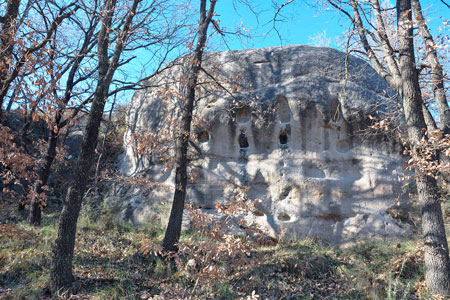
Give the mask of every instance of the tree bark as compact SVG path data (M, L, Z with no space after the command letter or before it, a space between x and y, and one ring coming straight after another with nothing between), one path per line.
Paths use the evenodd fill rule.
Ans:
M99 85L96 92L96 96L92 104L87 125L82 144L81 149L74 172L73 180L66 197L62 211L59 218L57 238L53 247L53 258L51 266L51 285L52 291L56 291L74 281L72 273L72 262L75 239L77 221L81 207L82 200L86 189L88 179L94 156L94 151L98 135L98 129L101 122L106 95L103 90L104 87Z
M21 0L13 0L8 2L5 14L1 19L2 26L0 36L1 45L0 46L0 51L2 54L0 60L0 69L4 69L6 71L0 71L0 85L2 85L4 81L7 77L7 71L9 67L6 61L11 58L14 46L14 38L11 39L11 36L15 37L15 22L18 16L20 4ZM3 98L0 98L0 119L2 115L3 105Z
M134 0L120 31L117 36L115 48L110 61L108 53L110 42L109 38L112 20L114 15L117 0L108 0L105 4L105 10L102 19L102 25L98 37L98 61L99 78L92 103L88 121L73 177L72 183L67 194L61 214L59 218L57 237L52 249L53 254L50 273L50 283L52 292L56 293L60 290L67 287L74 281L74 277L72 273L72 264L75 242L76 230L77 222L81 207L83 197L87 187L88 176L94 161L94 152L98 137L98 132L102 119L104 107L107 99L109 89L114 73L117 69L119 60L129 33L131 23L136 13L137 7L141 0Z
M426 279L427 285L431 292L443 296L448 295L450 282L448 246L436 181L433 177L426 175L423 170L416 168L415 173L418 192L419 200L422 205L422 228L425 246L424 257L425 255ZM411 153L414 159L420 159L422 145L421 141L424 137L424 130L426 126L422 110L422 105L423 101L418 78L418 71L415 65L415 61L411 5L411 0L397 0L398 41L399 45L399 61L402 80L402 91L403 107L408 130L408 139L410 143Z
M28 222L32 225L39 226L41 223L41 217L42 203L40 195L43 191L43 187L47 184L48 179L51 173L51 168L54 160L56 156L56 149L58 140L59 130L56 132L53 130L51 130L46 152L44 163L39 171L37 180L34 185L33 190L34 191L33 196L31 200L31 205Z
M434 99L438 108L440 119L440 128L444 134L450 134L450 110L445 93L443 69L439 61L435 43L423 16L421 5L419 0L411 0L412 4L414 15L418 25L419 32L423 39L427 50L427 59L430 64L432 72L433 88Z
M103 89L105 87L98 85L96 92L96 96L92 104L87 125L82 144L81 149L74 172L72 183L67 194L61 214L59 218L58 229L58 234L53 247L53 258L51 266L51 289L55 292L73 282L74 278L72 274L72 263L75 239L77 221L81 207L83 197L86 190L87 183L94 156L94 151L98 135L98 129L100 125L102 117L106 94Z
M45 159L38 172L38 179L34 185L33 190L34 191L31 204L28 222L29 221L31 225L39 226L41 222L41 208L39 195L43 192L43 188L46 184L51 173L53 163L56 156L56 150L61 129L67 125L67 120L62 122L63 115L67 105L71 99L73 90L76 84L75 81L75 77L81 63L88 53L90 48L90 45L93 40L93 35L94 29L98 23L97 21L93 22L91 21L86 31L82 46L77 56L73 59L67 79L66 83L65 92L62 101L58 104L58 108L55 114L55 121L48 141ZM33 112L37 105L37 104L33 106Z
M429 110L425 105L425 103L422 103L422 109L424 117L424 120L426 124L427 131L430 132L431 132L437 129L437 126Z
M444 135L450 134L450 110L445 92L443 68L440 62L433 37L430 32L423 14L421 5L419 0L412 0L412 4L414 15L418 25L419 32L423 39L426 47L427 55L427 59L430 63L432 75L434 101L435 101L439 112L440 120L440 128ZM443 178L447 185L447 190L450 191L450 157L446 156L442 151L438 155L440 164L444 167L442 172Z
M398 90L402 95L403 107L408 133L408 140L411 150L411 155L416 161L421 159L422 147L421 143L422 139L426 139L425 130L437 128L432 118L424 104L419 83L418 72L415 63L413 28L411 2L417 0L397 0L398 41L399 47L398 67L401 76L396 76L396 71L391 60L387 60L388 68L384 68L366 36L370 31L364 27L360 13L360 5L357 0L349 0L353 13L354 19L339 5L329 0L332 5L348 16L356 27L360 36L362 45L378 74L386 79L391 88ZM448 294L450 280L449 271L449 261L448 248L436 180L417 167L415 173L419 199L423 207L422 212L422 227L425 245L425 262L427 284L431 292L444 296ZM381 38L385 43L389 40L384 36L382 19L377 19L377 24L382 27L375 30L381 30ZM376 10L375 15L381 16L378 1L372 0L372 10ZM385 44L382 55L389 55L393 53Z
M399 50L398 65L400 72L400 77L395 75L395 70L392 65L392 60L388 60L388 70L381 65L380 61L365 35L371 32L363 25L359 10L360 6L357 0L350 0L350 5L352 9L354 18L340 6L345 2L328 0L330 4L349 17L353 24L357 29L361 39L361 44L378 74L386 79L391 88L395 88L402 94L403 108L407 127L409 144L412 158L417 161L421 159L422 146L420 142L428 137L424 134L426 129L434 129L436 125L424 104L419 83L418 72L415 62L413 27L411 1L413 1L416 17L419 22L419 28L427 46L428 54L431 59L430 64L439 64L434 49L431 37L421 14L420 4L418 0L397 0L396 4L398 28L397 29ZM415 167L415 174L419 200L422 205L422 228L425 246L425 263L427 284L431 292L447 298L449 292L450 272L448 247L437 184L435 178L427 175L425 171ZM435 97L438 104L440 113L445 123L448 104L442 100L443 81L439 77L440 67L435 65L433 70L434 90ZM371 0L376 19L381 17L378 1ZM382 19L377 19L378 27L374 30L381 30L381 37L385 43L388 39L384 36ZM389 55L393 52L384 45L382 55Z
M398 82L400 81L400 71L398 66L398 62L394 54L394 50L391 44L384 21L379 0L370 0L372 4L374 14L377 26L377 33L380 38L380 42L381 46L385 55L384 58L385 61L390 74L392 74L394 79Z
M111 0L106 3L106 12L103 18L102 26L99 36L99 81L97 85L89 116L76 166L74 171L73 180L67 194L58 224L58 234L52 249L53 255L50 272L51 290L54 293L68 286L74 281L74 277L72 273L72 264L75 241L76 229L77 222L84 194L87 186L87 182L94 156L94 151L98 136L98 129L100 125L107 94L109 86L106 81L106 77L108 69L108 64L105 65L105 60L107 61L108 33L111 26L112 18L115 8L116 0Z
M378 74L385 79L388 84L392 87L398 88L400 85L400 78L394 73L390 73L382 64L377 56L376 51L373 50L366 35L367 31L364 27L363 21L360 14L357 0L351 0L350 3L353 12L354 18L351 19L357 30L360 37L361 44L369 59L372 65ZM393 70L394 70L398 67L393 65L387 68ZM332 0L327 0L336 7L340 7L334 4Z
M175 191L170 215L168 224L162 244L163 252L176 252L178 249L178 244L181 233L182 220L186 196L187 176L187 153L191 128L191 124L195 98L195 90L197 85L198 77L201 67L203 52L207 38L207 31L212 18L217 0L210 0L210 5L206 13L206 0L201 0L200 15L197 44L190 62L190 68L188 74L188 79L186 92L184 96L185 102L183 107L181 119L182 125L181 131L177 133L175 158L177 163L175 179Z

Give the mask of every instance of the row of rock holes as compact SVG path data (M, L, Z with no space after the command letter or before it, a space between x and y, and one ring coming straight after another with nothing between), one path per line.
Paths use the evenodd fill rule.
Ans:
M246 133L242 131L238 138L238 142L241 149L245 149L249 147L248 139L247 138ZM281 130L279 135L279 139L280 145L287 145L288 141L288 136L286 130ZM209 141L209 135L207 131L203 131L197 134L197 136L199 142L204 143ZM345 150L345 149L341 151L338 149L339 152L347 152L348 150L349 149Z
M248 148L249 146L248 140L246 135L244 131L241 131L241 132L238 138L238 142L241 149L244 148ZM281 145L286 145L288 142L288 138L286 130L281 130L279 136L279 141Z
M249 146L248 140L246 135L244 131L241 131L241 132L238 138L238 141L240 148L248 148ZM197 137L199 141L199 142L204 143L208 141L209 141L209 135L207 131L202 131L197 134ZM279 141L281 145L284 145L288 143L288 136L286 130L281 130L279 136Z

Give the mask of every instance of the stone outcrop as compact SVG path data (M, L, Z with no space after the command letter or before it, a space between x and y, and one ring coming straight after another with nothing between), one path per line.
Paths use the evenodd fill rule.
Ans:
M290 237L319 236L331 242L342 242L359 235L396 236L407 232L404 226L398 223L385 212L401 194L398 178L403 174L401 148L396 141L387 137L365 132L371 121L367 117L387 110L390 101L387 85L365 61L333 49L304 46L288 46L207 54L203 65L208 73L201 73L202 83L199 88L190 154L191 168L194 174L188 189L188 200L205 210L212 209L217 202L228 202L243 186L248 186L247 198L260 200L259 207L246 218L259 224L272 235ZM107 199L120 207L122 217L136 223L145 223L158 214L158 208L173 197L173 172L166 170L168 161L163 162L165 155L171 153L171 135L176 124L179 104L176 91L183 86L183 60L179 60L166 70L148 82L149 88L137 92L132 99L128 112L125 151L120 162L120 171L131 178L146 176L159 184L144 188L118 184L109 189ZM153 132L152 137L167 137L158 147L145 149L146 155L135 151L139 146L135 136Z

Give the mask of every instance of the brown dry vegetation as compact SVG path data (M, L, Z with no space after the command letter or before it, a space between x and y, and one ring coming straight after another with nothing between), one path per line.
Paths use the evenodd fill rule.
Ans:
M421 242L414 237L407 240L393 242L363 241L339 248L330 247L312 239L300 241L280 241L277 245L267 246L257 245L255 241L241 237L225 235L212 235L184 232L179 254L175 259L176 265L165 262L154 253L162 239L163 229L157 226L139 227L115 222L112 211L104 211L96 221L90 221L86 210L79 221L74 261L74 273L79 278L73 288L76 294L69 299L432 299L426 290L423 275ZM51 254L51 245L55 238L57 212L46 211L43 228L37 228L27 224L24 216L15 211L15 207L3 207L0 219L0 299L49 299L49 269Z

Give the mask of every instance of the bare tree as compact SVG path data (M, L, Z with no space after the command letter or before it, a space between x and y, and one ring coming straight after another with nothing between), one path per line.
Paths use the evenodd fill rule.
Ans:
M208 10L207 7L207 0L201 0L200 5L200 17L198 29L198 36L196 46L189 62L189 67L187 77L186 90L184 96L184 104L182 108L181 121L182 126L177 133L175 149L176 170L175 181L175 191L170 215L168 224L162 244L163 251L168 252L176 252L178 249L178 244L181 232L182 219L186 196L187 178L187 166L188 162L187 155L195 98L198 78L201 67L203 54L207 39L207 31L212 19L217 0L210 0Z
M366 2L355 0L345 1L327 0L331 5L348 17L358 33L363 51L379 75L386 79L391 88L395 89L401 95L407 130L407 144L413 161L417 162L424 159L428 137L425 129L434 130L434 121L424 102L419 81L419 69L416 62L413 27L415 23L412 17L412 7L419 27L421 36L424 38L432 71L435 99L443 122L441 129L447 131L448 106L443 89L443 77L432 39L421 14L420 4L418 0L396 0L397 21L396 46L389 34L381 6L378 0L371 0ZM422 205L422 228L425 246L425 260L427 285L434 294L448 295L450 280L449 259L448 248L436 178L428 171L415 164L415 179L417 184L419 201ZM438 158L434 156L428 159L435 160Z
M45 114L46 121L52 129L48 140L46 153L44 159L39 168L38 177L33 189L29 219L32 224L39 225L41 220L41 209L46 196L45 189L55 157L59 134L65 126L71 123L73 118L89 104L95 95L93 90L95 86L97 66L93 63L97 57L93 51L97 44L98 27L99 19L98 15L99 1L89 2L79 1L81 8L78 14L71 17L65 30L70 33L60 32L56 41L60 44L52 51L59 54L58 59L53 59L56 65L53 69L60 70L56 75L51 72L51 76L60 78L59 83L52 92L55 109ZM128 41L125 45L119 60L117 69L119 76L114 76L110 85L117 87L108 92L108 96L115 95L124 91L143 88L148 78L159 72L170 53L184 40L176 34L183 28L184 17L177 20L171 18L176 9L166 9L173 3L166 1L143 1L128 32ZM150 61L157 66L150 69L150 75L140 74L135 68L131 69L128 65L138 57L138 51L145 51L149 58L144 60L141 56L139 64L143 65ZM121 19L115 18L111 23L111 32L118 32L122 29L123 23ZM116 41L118 37L114 35L111 40ZM121 10L119 1L117 10ZM133 76L133 72L140 75ZM70 104L72 102L78 103L76 105Z
M115 47L111 59L108 51L111 40L111 28L114 16L116 12L117 0L107 0L104 5L101 17L102 19L101 29L98 35L98 80L93 100L92 102L88 121L76 167L74 171L73 180L66 197L62 211L58 223L58 232L57 237L53 246L53 254L51 266L51 290L55 293L71 284L74 280L72 272L72 263L75 239L77 219L81 208L82 199L86 189L88 178L88 174L94 159L94 151L98 136L98 131L102 118L104 108L109 92L109 88L115 72L119 65L119 60L125 45L130 35L130 28L138 7L140 0L133 0L131 7L129 8L120 31L117 36Z
M419 201L423 204L422 213L422 232L424 237L425 251L426 280L429 288L432 292L443 296L449 294L450 281L449 258L448 248L439 195L437 186L436 179L431 176L426 174L426 171L416 167L416 180L419 196ZM402 92L403 108L407 124L410 145L412 157L419 160L422 150L422 146L421 141L426 137L423 130L426 126L423 116L423 103L415 61L411 4L410 0L397 0L397 7L398 36L399 48L399 67L401 72L402 82Z
M42 2L30 0L26 1L7 1L5 10L0 18L0 126L4 132L8 131L9 138L0 143L0 151L10 156L22 157L12 165L4 160L0 163L0 170L3 187L9 186L3 196L18 199L21 193L24 199L29 192L29 186L35 177L35 168L37 157L37 151L32 151L31 145L33 141L28 138L29 131L39 110L39 106L49 95L44 82L38 79L39 74L50 68L49 46L56 32L79 8L76 2L62 1L52 1ZM18 108L16 115L24 114L22 130L16 125L7 124L2 118L4 100L9 97L7 112L13 107ZM20 203L19 209L23 207L25 200Z
M48 24L45 30L26 31L26 36L17 36L19 26L24 23L24 19L27 15L32 5L33 1L28 1L22 16L24 18L19 18L19 10L21 1L15 0L9 2L6 10L6 14L0 20L2 21L1 40L0 50L2 55L0 61L0 118L2 117L3 107L3 103L9 92L11 85L20 75L26 65L33 61L31 58L33 54L43 49L51 39L55 31L65 18L66 19L75 13L79 8L76 2L72 2L58 9L56 16L52 20L52 15L48 16L47 14L41 12L40 8L36 8L36 14L41 15L43 24ZM24 40L32 36L32 41L30 45L24 46L24 41L20 43L21 47L16 48L15 46L20 39ZM36 40L33 36L41 36L40 40ZM55 4L57 9L59 6Z
M86 46L82 46L77 56L80 61L83 56L94 57L98 60L94 75L88 74L96 79L94 80L95 91L84 95L84 99L73 111L72 115L81 109L83 104L89 103L90 111L79 156L73 172L73 180L67 194L58 224L58 234L53 247L53 257L51 267L51 288L53 292L57 292L61 289L67 287L73 282L72 265L77 221L90 176L91 167L94 163L94 151L97 143L99 128L103 118L103 112L109 96L128 90L145 88L147 79L158 73L171 52L179 46L183 38L178 39L179 30L184 28L183 19L178 20L170 15L180 12L172 10L173 1L152 1L136 0L128 1L106 0L101 6L99 18L100 28L98 32L86 30L85 38ZM137 56L140 50L145 51L150 60L156 65L149 76L139 75L139 79L133 80L131 72L124 69L130 69L129 65ZM70 74L78 72L80 63L76 59L66 66L70 71L64 93L60 101L60 109L65 109L73 91L74 84L82 80L87 74L81 71L76 79L71 78ZM97 51L96 56L91 52L92 46L88 41L92 32L97 38L95 44ZM53 125L57 132L71 120L62 118ZM58 109L56 117L62 114Z
M77 86L85 82L95 72L96 68L86 71L80 70L83 60L92 53L92 50L96 44L96 29L99 21L98 14L98 4L96 0L94 3L90 3L89 8L83 7L83 13L82 18L73 17L72 23L83 33L80 43L76 43L75 48L69 46L63 47L70 50L59 54L63 57L69 57L69 59L63 59L60 65L54 66L52 70L59 69L63 70L57 74L51 73L52 80L56 76L60 77L68 72L62 97L59 96L56 85L50 94L55 98L56 113L48 112L46 118L51 128L44 159L38 171L37 179L34 183L29 217L29 222L34 225L40 225L41 221L41 212L44 198L42 194L49 178L54 160L55 160L59 134L62 129L76 116L83 106L90 102L90 97L87 95L87 101L82 101L72 112L69 117L63 118L69 107L69 103L73 97L74 90ZM55 47L51 54L58 52L59 47ZM54 57L53 61L57 61Z
M17 21L19 13L19 9L21 1L19 0L14 0L8 2L5 13L4 15L0 17L1 28L1 32L0 41L1 42L0 49L1 56L0 61L0 81L3 85L8 76L8 71L10 67L10 61L12 60L12 56L15 42L16 29L19 25ZM3 100L0 100L0 118L1 115Z

